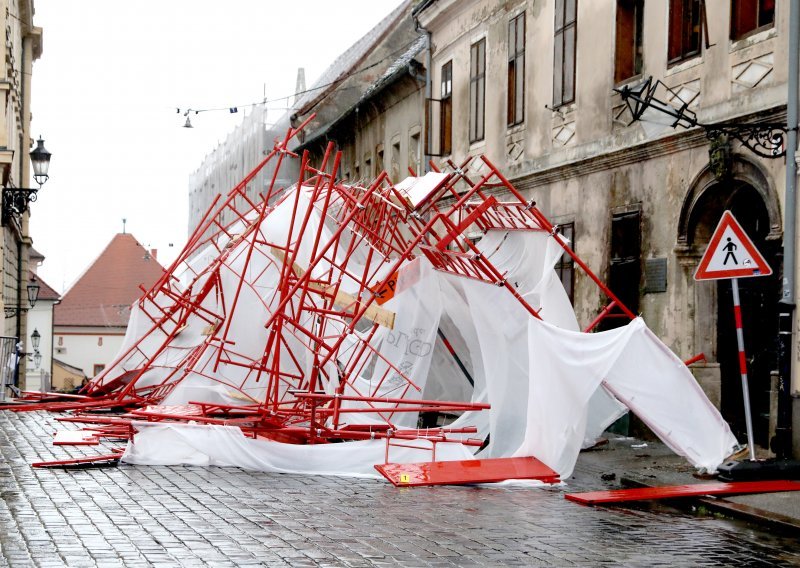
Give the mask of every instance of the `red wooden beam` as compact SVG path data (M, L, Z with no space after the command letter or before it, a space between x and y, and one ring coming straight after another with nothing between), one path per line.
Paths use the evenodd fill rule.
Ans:
M566 499L583 504L590 505L660 499L691 497L710 495L726 495L794 491L800 490L800 482L794 481L780 480L776 481L759 481L726 483L720 482L697 484L639 488L565 494Z

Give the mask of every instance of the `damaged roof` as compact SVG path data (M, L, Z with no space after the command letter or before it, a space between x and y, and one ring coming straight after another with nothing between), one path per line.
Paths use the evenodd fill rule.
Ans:
M390 75L403 67L399 60L409 57L409 52L419 53L417 46L421 36L416 30L411 15L412 1L405 0L367 34L342 53L300 100L296 105L292 120L296 124L313 112L317 115L305 129L310 140L325 132L344 115L356 107L364 94L386 78L388 70L392 68Z

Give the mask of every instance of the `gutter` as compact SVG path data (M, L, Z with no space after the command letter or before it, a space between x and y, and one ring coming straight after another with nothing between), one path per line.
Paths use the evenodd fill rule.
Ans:
M430 162L432 157L428 152L430 144L428 139L430 132L428 125L429 102L432 98L431 67L432 63L432 51L431 32L420 25L419 18L419 14L432 4L436 0L425 0L412 10L412 16L415 23L415 29L417 32L424 33L426 38L425 53L425 89L424 98L425 110L423 114L423 132L425 133L424 150L425 148L423 169L425 174L431 171ZM424 172L417 172L418 175Z

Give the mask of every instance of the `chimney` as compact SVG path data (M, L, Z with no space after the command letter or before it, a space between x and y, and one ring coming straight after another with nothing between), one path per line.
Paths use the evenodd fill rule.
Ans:
M301 97L300 93L303 93L306 89L305 72L303 67L299 67L297 71L295 94L292 103L292 105L296 104Z

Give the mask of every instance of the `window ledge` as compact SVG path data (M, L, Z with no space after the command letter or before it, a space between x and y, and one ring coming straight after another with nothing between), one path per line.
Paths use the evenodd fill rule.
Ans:
M506 134L509 135L515 134L521 132L525 130L525 122L524 120L521 122L513 125L507 126Z
M774 25L768 28L757 31L737 40L731 40L729 51L731 53L738 51L773 38L777 36L777 31Z
M615 88L619 88L627 85L631 85L641 81L644 76L644 73L640 73L630 77L619 82L614 85ZM612 90L612 94L616 94L613 92Z
M553 112L553 114L557 114L566 115L574 111L576 107L576 103L574 102L567 103L557 106L548 106L547 108Z
M703 63L703 59L702 55L697 55L685 61L678 63L674 64L666 69L665 78L682 72L693 68L702 64Z
M484 139L478 140L471 142L469 148L470 152L476 149L480 148L485 147L486 143L485 137Z

